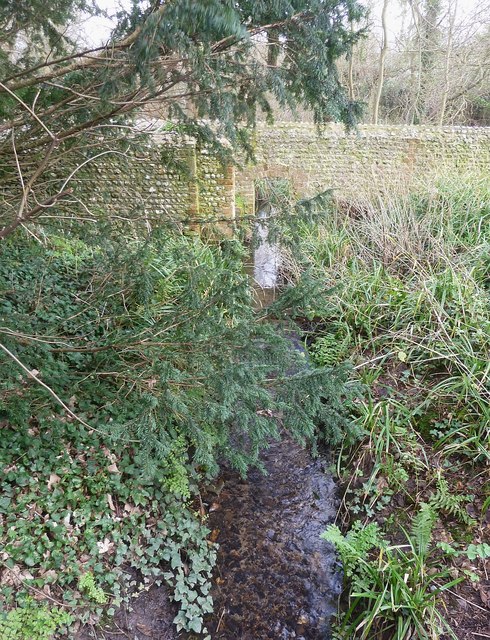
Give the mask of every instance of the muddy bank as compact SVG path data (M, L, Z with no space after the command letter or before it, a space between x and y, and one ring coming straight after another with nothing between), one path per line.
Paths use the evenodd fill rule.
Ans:
M177 613L177 607L170 600L170 590L165 586L154 586L131 601L130 607L124 607L118 610L113 620L108 624L87 625L76 634L72 640L142 640L151 638L157 640L177 640L178 636L172 621Z
M232 471L225 471L221 477L223 485L219 495L209 496L209 525L220 547L213 589L216 613L207 625L213 639L239 640L296 639L312 640L328 638L328 621L335 607L342 581L336 558L330 546L319 538L327 524L333 521L336 511L335 484L325 469L325 461L313 461L308 453L288 439L271 446L263 455L267 477L254 470L245 481Z

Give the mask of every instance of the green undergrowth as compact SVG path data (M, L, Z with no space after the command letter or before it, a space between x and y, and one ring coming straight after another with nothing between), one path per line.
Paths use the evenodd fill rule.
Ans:
M346 489L342 513L345 526L355 525L345 537L335 528L326 535L337 546L346 566L346 598L337 631L340 638L372 638L377 637L434 639L450 633L445 621L443 593L448 585L457 590L461 580L477 581L484 576L483 561L489 550L484 524L488 508L488 468L490 461L490 199L488 176L470 175L443 178L429 189L395 194L332 207L329 218L317 226L302 226L302 254L292 272L306 269L334 289L327 308L307 322L307 345L314 364L351 361L354 378L365 384L365 397L351 406L353 419L363 436L355 443L346 438L338 453L337 472ZM423 513L431 515L430 536L422 556L414 532ZM360 543L364 535L371 541L368 549ZM348 552L354 554L354 563L349 566Z
M93 621L105 612L111 615L130 595L153 584L167 583L174 591L181 608L175 623L182 628L196 628L201 625L202 614L212 610L212 601L209 595L209 581L216 553L206 540L207 531L185 499L169 491L165 479L169 469L163 461L154 468L152 476L143 474L144 462L132 449L108 448L105 439L75 422L52 417L44 420L41 427L3 429L0 447L0 463L3 469L0 506L2 551L0 572L1 595L4 609L29 597L42 601L44 595L59 600L70 620ZM5 628L6 638L24 638L14 633L16 614L9 612L1 623Z
M405 539L402 544L393 544L386 540L378 525L374 522L363 526L360 521L356 522L347 535L343 536L338 527L332 524L322 536L335 545L341 557L346 578L349 582L349 606L338 627L336 634L337 638L358 637L366 640L375 637L408 638L433 638L445 633L455 637L437 606L438 598L441 592L455 586L463 578L451 579L447 568L441 568L432 545L432 529L437 515L429 505L422 503L420 510L414 517L410 531L405 532Z
M207 242L167 226L145 237L131 229L108 228L101 225L94 229L36 230L36 238L19 235L1 246L0 276L0 623L3 637L13 640L43 640L54 635L69 638L80 623L96 624L130 602L132 596L154 584L167 583L177 607L176 629L206 635L202 617L211 611L210 580L217 549L206 540L207 528L197 497L200 484L217 475L220 460L226 460L242 473L259 464L259 451L284 428L300 443L313 442L318 436L340 442L350 422L343 405L353 393L346 367L305 368L303 355L293 349L280 328L255 314L248 280L243 271L244 248L238 240ZM305 282L284 292L281 327L315 292Z

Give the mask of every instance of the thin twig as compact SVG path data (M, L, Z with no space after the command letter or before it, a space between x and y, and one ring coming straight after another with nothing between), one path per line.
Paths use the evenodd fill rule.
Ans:
M219 619L218 624L216 629L216 633L218 633L222 622L222 620L226 612L226 610L224 607L223 610Z
M437 585L446 592L451 594L456 597L462 600L466 603L486 613L488 613L488 609L480 606L473 602L463 597L450 589L443 589L443 585L440 585L436 582Z
M16 94L12 91L5 85L0 81L0 87L1 87L27 110L30 114L40 125L43 129L47 132L51 139L55 140L57 138L30 107Z
M58 143L57 139L54 137L47 151L45 156L23 189L23 193L17 216L17 220L24 222L26 218L24 218L23 214L28 198L30 192L37 179L42 175L48 164L52 154Z
M353 370L357 370L368 365L380 360L393 356L395 352L388 352L390 353L383 354L362 363L354 367L353 366Z
M0 348L26 372L29 377L33 379L41 386L49 392L50 394L56 401L71 417L91 431L96 431L104 435L103 433L90 425L74 413L52 389L36 376L37 375L27 367L4 345L0 342Z
M74 191L70 188L51 197L34 207L20 218L16 218L11 224L6 226L0 230L0 239L3 239L10 235L17 227L23 224L45 209L53 206L60 199L65 197Z

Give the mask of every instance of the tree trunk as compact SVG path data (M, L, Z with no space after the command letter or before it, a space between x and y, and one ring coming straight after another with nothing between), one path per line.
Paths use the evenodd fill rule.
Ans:
M449 7L449 26L445 56L444 77L444 85L439 115L438 124L439 126L443 126L449 92L449 76L450 62L452 51L455 21L457 9L457 0L455 0L451 13L451 7Z
M386 17L388 4L388 0L384 0L381 18L382 22L383 36L382 46L380 54L379 63L378 79L375 99L373 109L373 124L378 125L379 108L382 92L384 81L385 61L388 49L388 34Z

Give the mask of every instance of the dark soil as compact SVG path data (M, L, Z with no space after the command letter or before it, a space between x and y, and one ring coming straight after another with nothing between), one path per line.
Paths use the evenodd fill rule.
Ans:
M74 640L144 640L149 638L157 640L176 640L177 634L172 622L177 612L176 606L170 600L170 590L165 586L154 586L134 599L131 603L131 607L121 608L116 614L114 619L106 626L102 624L86 626L75 636Z
M448 620L459 640L478 640L478 638L490 638L490 579L483 577L478 584L473 584L468 581L454 587L454 595L449 594L445 599ZM486 576L490 568L487 562Z

